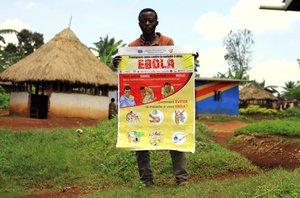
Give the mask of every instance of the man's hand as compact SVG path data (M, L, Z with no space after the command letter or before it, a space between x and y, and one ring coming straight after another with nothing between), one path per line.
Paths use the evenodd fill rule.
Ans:
M118 68L121 60L121 56L117 56L113 58L113 66L117 68Z
M199 56L198 52L194 53L196 54L191 54L194 56L194 60L196 60Z

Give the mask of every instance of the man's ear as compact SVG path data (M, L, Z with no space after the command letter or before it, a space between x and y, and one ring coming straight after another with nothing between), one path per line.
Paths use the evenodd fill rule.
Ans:
M159 22L158 20L156 23L156 27L159 23Z

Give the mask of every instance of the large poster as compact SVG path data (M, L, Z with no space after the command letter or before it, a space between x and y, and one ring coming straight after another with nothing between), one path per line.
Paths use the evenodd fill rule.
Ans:
M157 47L129 47L119 49L119 55L122 56L118 71L119 79L118 106L119 110L118 119L118 134L117 147L132 150L175 150L189 152L194 152L195 148L195 119L194 58L190 50L172 46Z

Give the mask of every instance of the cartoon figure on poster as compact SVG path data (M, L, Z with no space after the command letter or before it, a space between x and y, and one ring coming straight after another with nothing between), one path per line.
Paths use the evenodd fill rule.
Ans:
M164 98L174 93L174 87L168 82L166 82L162 88L162 98Z
M121 96L120 101L120 107L125 107L134 106L136 105L135 101L134 96L131 95L131 90L130 86L126 85L124 88L124 94Z
M149 87L144 87L143 85L140 89L142 97L142 103L145 103L143 104L148 103L153 101L157 98L154 95L154 94L153 90Z
M187 112L186 114L185 110L180 109L176 109L173 113L172 116L173 122L177 125L182 125L186 122L187 118Z
M141 119L141 115L138 111L134 110L130 110L126 115L126 121L131 124L135 124L139 123Z

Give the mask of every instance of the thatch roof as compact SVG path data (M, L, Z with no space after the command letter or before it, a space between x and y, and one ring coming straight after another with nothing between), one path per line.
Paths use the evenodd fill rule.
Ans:
M257 84L253 83L252 83L242 88L239 92L239 99L242 100L267 100L265 99L272 100L278 100L274 95L258 86Z
M95 57L92 53L76 36L70 29L64 29L48 42L42 46L33 53L11 66L0 74L0 80L16 82L41 81L60 81L68 83L90 84L96 86L105 85L117 87L117 76L110 68Z

